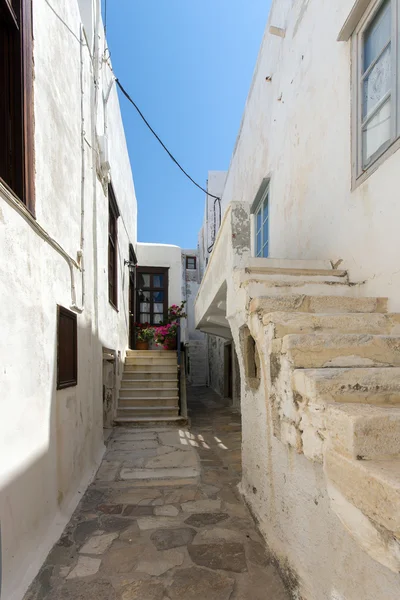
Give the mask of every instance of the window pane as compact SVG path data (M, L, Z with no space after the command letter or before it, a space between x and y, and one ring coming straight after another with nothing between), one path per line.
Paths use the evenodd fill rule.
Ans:
M153 275L153 287L156 288L163 288L164 284L164 276L161 274L156 274L158 275Z
M140 291L139 296L139 301L142 302L146 302L150 303L151 298L151 294L150 291Z
M153 292L153 302L163 302L164 300L164 292L162 291L158 291L160 292Z
M164 307L163 303L155 303L154 306L154 313L157 314L163 314L164 308Z
M140 305L140 312L150 312L150 303L145 303L141 302Z
M269 197L268 194L264 201L263 206L263 223L268 217L268 212L269 208L268 203Z
M150 276L151 275L147 274L140 273L138 277L138 284L139 288L149 288L150 286Z
M268 243L268 229L269 223L268 219L264 222L263 227L263 244L266 245L264 244Z
M363 156L363 166L365 167L371 159L375 153L379 151L382 146L391 138L391 98L389 98L364 128L362 134Z
M261 223L262 225L261 218L261 211L260 209L256 216L256 231L258 232L261 228Z
M267 258L269 254L268 247L269 246L267 241L267 244L263 247L262 256L266 258Z
M261 252L261 231L257 234L256 241L256 253L258 257Z
M154 324L157 324L162 323L163 319L163 314L154 314Z
M378 56L384 47L391 38L391 1L387 0L383 5L366 31L364 35L364 72Z
M149 323L150 321L150 313L141 313L139 319L140 323Z
M366 78L363 84L363 120L370 113L377 104L390 89L391 87L391 47L390 44Z

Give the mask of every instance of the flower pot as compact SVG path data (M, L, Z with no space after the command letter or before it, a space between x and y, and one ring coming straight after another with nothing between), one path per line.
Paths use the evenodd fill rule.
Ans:
M173 338L171 338L166 341L165 348L168 350L176 350L177 348L177 338L175 337Z
M136 341L136 350L149 350L149 342L147 341Z

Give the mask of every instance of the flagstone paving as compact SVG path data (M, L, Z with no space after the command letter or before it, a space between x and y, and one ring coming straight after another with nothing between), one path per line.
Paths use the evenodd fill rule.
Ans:
M23 600L287 600L288 596L254 523L237 490L241 474L241 438L240 415L222 403L208 388L193 388L189 390L190 429L141 429L115 428L108 439L105 457L94 481L87 491L58 543L52 549L43 568Z

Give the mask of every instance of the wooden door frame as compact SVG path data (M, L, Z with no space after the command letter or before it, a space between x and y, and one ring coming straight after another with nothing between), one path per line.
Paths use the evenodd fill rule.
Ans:
M163 308L163 320L166 320L168 316L169 287L169 267L151 267L141 266L137 268L136 293L135 322L139 322L140 316L140 312L139 285L138 283L140 274L148 274L152 275L157 274L162 274L164 277L164 284L163 288L164 293Z

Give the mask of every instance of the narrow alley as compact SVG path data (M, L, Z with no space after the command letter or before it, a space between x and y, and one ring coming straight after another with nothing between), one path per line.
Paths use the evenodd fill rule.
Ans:
M190 429L159 429L115 428L108 439L105 457L94 481L84 496L59 542L54 546L40 572L25 596L25 600L283 600L288 598L279 575L268 554L252 519L237 491L241 470L241 432L240 415L224 404L222 400L208 388L189 388Z

